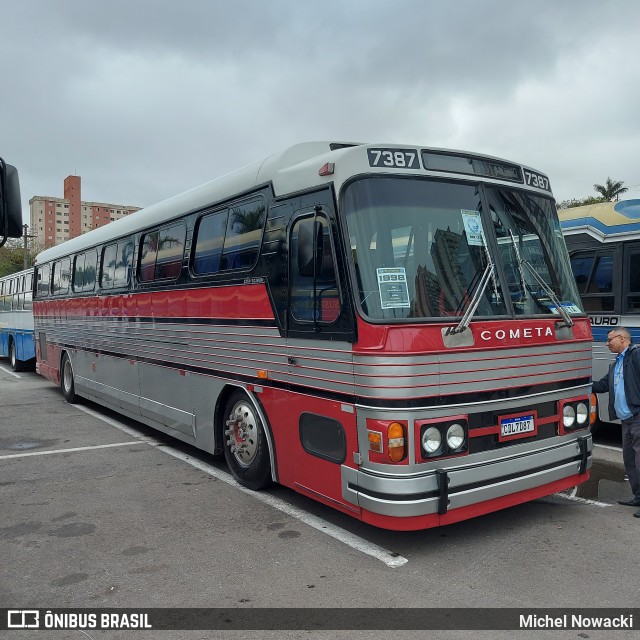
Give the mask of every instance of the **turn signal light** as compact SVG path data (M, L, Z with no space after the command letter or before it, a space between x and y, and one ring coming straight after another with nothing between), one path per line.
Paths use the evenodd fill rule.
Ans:
M400 423L394 422L389 425L387 433L389 458L391 461L396 463L401 461L405 458L406 452L406 440L404 427Z

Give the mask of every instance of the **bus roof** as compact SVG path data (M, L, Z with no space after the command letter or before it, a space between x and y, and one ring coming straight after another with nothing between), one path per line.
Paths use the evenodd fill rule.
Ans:
M623 239L634 239L640 236L640 199L634 199L615 202L607 202L560 210L558 214L564 235L586 234L602 242L611 242Z
M471 152L425 147L420 145L372 144L321 141L300 143L188 191L142 209L116 221L43 251L36 257L36 264L40 264L121 238L148 228L161 225L179 216L200 210L253 190L261 185L271 184L276 197L303 191L332 182L338 192L343 182L355 175L365 173L379 173L396 174L404 172L400 168L370 167L367 161L366 149L414 150L418 155L422 150L505 163L534 171L528 167L499 158ZM333 164L333 172L320 176L319 171L327 163ZM451 176L451 172L428 170L428 176ZM477 178L485 181L505 184L502 180L484 177ZM549 196L551 191L532 189ZM427 171L418 166L421 175L425 175Z

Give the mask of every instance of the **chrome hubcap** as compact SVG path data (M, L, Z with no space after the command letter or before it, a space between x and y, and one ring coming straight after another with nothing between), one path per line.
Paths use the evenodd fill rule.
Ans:
M245 401L239 401L234 406L226 423L226 428L225 433L227 445L237 461L241 466L246 467L250 466L257 454L258 435L257 418L251 405Z
M63 371L63 383L66 391L68 392L71 388L73 378L72 369L70 361L66 358Z

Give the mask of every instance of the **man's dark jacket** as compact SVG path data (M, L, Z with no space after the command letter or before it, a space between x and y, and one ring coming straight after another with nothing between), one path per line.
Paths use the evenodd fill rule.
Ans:
M640 350L634 345L630 345L627 350L624 357L623 362L624 391L629 409L634 416L640 412ZM615 398L614 373L616 360L609 367L608 374L598 381L594 381L592 386L593 392L598 393L609 392L609 415L611 420L615 420L618 417L615 411Z

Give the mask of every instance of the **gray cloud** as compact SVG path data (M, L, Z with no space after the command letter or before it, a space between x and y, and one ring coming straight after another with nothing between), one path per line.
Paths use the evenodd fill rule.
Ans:
M57 1L23 0L3 6L1 50L5 79L0 106L0 155L20 168L26 219L28 199L34 195L62 195L62 180L71 173L82 175L84 199L144 206L201 183L293 143L316 138L410 143L475 150L527 163L549 173L558 199L591 195L593 182L603 182L608 175L640 186L636 157L640 130L636 113L640 97L640 74L636 60L640 5L635 0L517 3L498 0L413 1L326 0L322 2L234 0L172 2L155 0Z

